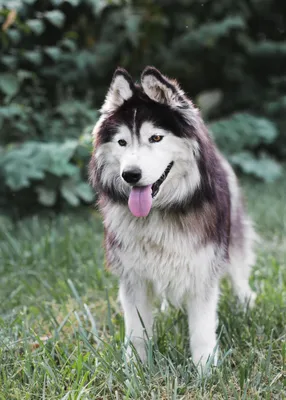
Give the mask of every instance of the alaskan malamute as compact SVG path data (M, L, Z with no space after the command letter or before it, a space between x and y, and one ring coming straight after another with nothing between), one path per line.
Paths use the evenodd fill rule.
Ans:
M106 259L110 270L120 277L119 297L124 311L126 337L130 338L142 360L146 358L144 338L152 335L152 302L155 296L165 297L175 306L184 307L188 315L191 351L194 363L203 367L210 356L216 363L216 327L220 277L229 273L237 298L244 303L253 304L255 295L250 288L248 281L251 268L255 260L253 248L254 233L250 219L246 216L237 180L233 170L217 149L208 132L198 110L175 81L169 79L153 67L147 67L142 73L140 85L135 83L124 69L117 68L101 110L101 116L94 129L94 150L90 163L90 179L98 194L99 206L104 219Z

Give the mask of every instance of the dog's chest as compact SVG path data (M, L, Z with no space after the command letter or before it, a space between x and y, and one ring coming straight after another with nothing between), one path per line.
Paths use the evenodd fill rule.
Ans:
M186 291L200 290L201 284L205 284L209 278L210 270L215 259L215 246L211 243L202 246L200 232L196 232L173 222L168 218L162 218L161 213L153 211L150 218L134 218L126 207L115 205L110 205L103 210L104 222L107 232L114 240L108 241L106 248L112 271L125 278L131 279L144 278L151 281L156 291L169 297L176 303L181 301Z

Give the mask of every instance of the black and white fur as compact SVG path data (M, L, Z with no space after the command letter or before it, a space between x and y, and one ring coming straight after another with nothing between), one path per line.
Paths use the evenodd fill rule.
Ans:
M106 259L110 270L120 277L120 299L124 312L126 336L131 339L142 360L146 358L144 342L146 328L148 336L152 336L152 302L155 296L166 297L174 306L186 308L189 321L190 343L194 364L204 366L216 346L217 307L219 295L219 282L222 276L229 274L236 294L241 302L253 304L255 297L248 283L251 267L255 261L253 246L255 235L251 222L245 213L236 177L231 167L219 152L209 135L198 110L188 98L175 81L170 80L153 67L147 67L141 75L141 85L135 84L124 69L117 69L101 110L101 116L94 129L94 150L90 163L90 179L99 196L99 206L104 219ZM131 187L121 176L126 169L139 168L143 174L137 185L148 185L157 182L172 161L172 167L153 201L151 212L147 217L139 218L133 216L127 205ZM160 143L149 143L152 135L164 136ZM126 146L119 146L119 140L125 140Z

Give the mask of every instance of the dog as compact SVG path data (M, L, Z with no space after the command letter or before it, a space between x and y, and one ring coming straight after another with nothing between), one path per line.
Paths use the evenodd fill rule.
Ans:
M248 283L251 268L255 262L254 240L255 233L251 220L245 212L241 193L234 171L215 145L197 109L175 80L171 80L153 67L146 67L141 76L141 84L135 83L127 71L121 68L116 70L101 110L101 115L93 130L94 147L89 166L90 181L98 194L98 204L104 222L106 262L109 268L120 280L119 297L124 313L126 338L133 342L129 354L135 348L143 362L146 358L145 337L152 337L152 303L155 298L165 298L176 307L183 307L188 315L190 346L193 362L204 369L210 359L216 365L218 352L216 334L220 279L225 275L229 275L236 295L243 304L254 305L255 295Z

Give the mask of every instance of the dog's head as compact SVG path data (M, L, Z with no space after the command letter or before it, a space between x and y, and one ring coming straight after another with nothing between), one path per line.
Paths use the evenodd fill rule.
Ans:
M169 79L152 67L146 67L141 76L141 85L134 84L129 74L124 69L116 69L104 103L101 109L101 116L93 131L94 139L94 151L90 167L91 181L99 192L103 192L113 200L128 203L130 211L137 217L148 215L152 207L159 208L168 208L173 203L179 204L184 202L187 196L194 192L200 183L200 174L198 164L200 149L200 142L205 136L198 111L176 82Z

